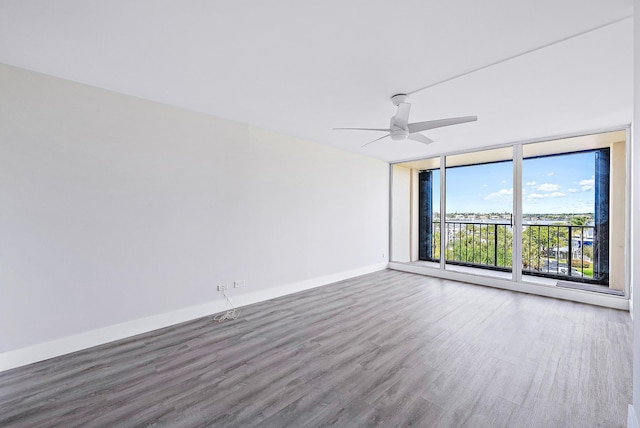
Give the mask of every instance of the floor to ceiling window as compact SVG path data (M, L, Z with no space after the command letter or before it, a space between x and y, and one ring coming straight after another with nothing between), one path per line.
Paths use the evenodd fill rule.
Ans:
M625 287L626 130L617 131L438 157L393 165L392 216L392 261L417 264L443 270L504 278L519 282L623 295ZM514 263L516 253L520 263Z
M608 284L608 264L609 161L609 148L592 151L530 158L523 160L523 236L523 274L555 277L564 280L592 281L602 284ZM596 192L596 182L600 183Z
M443 232L446 237L445 254L445 269L464 271L469 267L485 269L475 273L483 274L489 271L512 272L513 186L513 153L511 148L503 148L446 157L445 181L446 185L445 198L446 220Z
M624 244L626 187L625 182L625 133L619 132L568 139L561 145L554 141L523 145L522 180L522 272L525 280L535 280L531 277L555 279L557 286L620 294L624 292Z

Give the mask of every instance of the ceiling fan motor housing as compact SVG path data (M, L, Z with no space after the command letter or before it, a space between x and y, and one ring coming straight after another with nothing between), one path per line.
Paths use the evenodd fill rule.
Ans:
M394 105L397 106L401 103L405 103L407 100L408 96L405 94L396 94L391 97L391 100Z
M409 131L401 128L396 127L392 127L390 134L391 139L394 140L402 140L406 139L409 135Z

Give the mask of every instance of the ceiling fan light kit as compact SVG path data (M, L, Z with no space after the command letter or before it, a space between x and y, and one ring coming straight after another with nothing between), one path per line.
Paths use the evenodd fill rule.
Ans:
M396 94L391 97L391 102L397 107L397 111L395 115L391 117L389 128L333 128L336 130L362 130L387 132L387 134L363 145L363 147L380 140L389 137L393 140L397 141L409 139L415 141L425 144L433 143L433 140L420 133L421 131L475 121L477 120L477 116L468 116L442 119L412 123L408 123L411 104L407 102L408 96L405 94Z

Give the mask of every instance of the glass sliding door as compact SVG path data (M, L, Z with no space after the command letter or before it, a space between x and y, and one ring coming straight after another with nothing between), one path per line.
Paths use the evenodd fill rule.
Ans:
M446 240L445 251L446 269L462 271L483 275L496 275L500 272L511 272L513 264L512 256L513 236L513 153L511 147L503 149L497 149L447 157L445 174L446 192L445 199L446 210L444 234Z
M624 243L625 167L625 132L616 132L566 139L560 144L556 141L523 145L522 181L523 221L522 244L522 266L523 280L564 287L618 294L624 291L624 256L623 245L612 245L614 241ZM616 265L617 269L612 269L612 264Z
M596 167L596 159L603 156L608 157L608 148L594 151L527 158L523 160L523 274L574 280L594 280L594 268L597 272L597 281L606 281L608 269L608 256L603 257L602 246L608 247L608 227L602 227L603 218L608 210L608 171L598 170L598 179L606 183L606 191L596 197L595 185ZM595 267L595 253L599 253L599 268ZM595 211L597 198L601 204L599 212ZM600 237L596 239L596 230L600 231Z

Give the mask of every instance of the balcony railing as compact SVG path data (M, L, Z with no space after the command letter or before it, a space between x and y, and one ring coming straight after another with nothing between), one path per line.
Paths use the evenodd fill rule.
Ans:
M523 274L582 282L603 283L594 278L594 245L595 227L591 226L523 224L522 241L522 264ZM511 223L488 223L461 221L449 221L445 222L446 244L445 261L450 264L504 271L511 271L513 266L512 254L513 230ZM431 242L428 260L440 262L440 221L432 221Z
M523 236L523 273L532 275L584 282L600 282L594 278L594 273L595 226L553 225L535 225L524 225Z
M445 232L447 237L446 258L447 263L509 271L512 267L511 252L512 237L511 232L511 223L490 223L447 221L445 225ZM440 229L440 221L433 221L432 244L435 255L434 260L440 260Z

